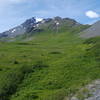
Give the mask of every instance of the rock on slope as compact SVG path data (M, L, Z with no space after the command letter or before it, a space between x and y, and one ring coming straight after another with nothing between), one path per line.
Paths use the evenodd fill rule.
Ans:
M94 24L92 26L81 33L81 37L88 38L98 36L100 36L100 21L99 21Z
M100 80L97 80L92 83L88 85L84 88L81 89L76 95L69 99L72 100L100 100Z

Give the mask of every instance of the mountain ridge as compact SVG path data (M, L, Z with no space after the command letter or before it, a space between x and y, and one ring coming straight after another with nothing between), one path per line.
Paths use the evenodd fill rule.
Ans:
M91 27L85 30L81 33L81 37L85 38L89 38L93 37L100 36L100 20L96 22L91 26Z
M34 17L33 17L29 19L28 19L23 23L20 25L6 31L1 33L0 36L0 38L13 38L19 35L23 35L23 34L32 32L33 33L37 32L42 31L47 28L49 30L57 30L61 27L65 26L67 27L65 28L70 27L81 25L81 24L74 20L75 19L65 18L58 17L43 19L42 21L38 21L38 23Z

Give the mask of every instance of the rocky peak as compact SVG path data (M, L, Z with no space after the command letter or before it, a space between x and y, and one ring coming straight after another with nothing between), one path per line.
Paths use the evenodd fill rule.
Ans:
M36 22L36 20L33 16L32 18L25 21L22 25L24 27L28 27L34 25Z

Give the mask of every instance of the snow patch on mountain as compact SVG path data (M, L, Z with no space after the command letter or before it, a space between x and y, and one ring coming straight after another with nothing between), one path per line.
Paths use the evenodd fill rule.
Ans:
M15 29L13 29L12 32L13 33L17 30Z
M36 22L41 22L43 19L44 18L36 18Z

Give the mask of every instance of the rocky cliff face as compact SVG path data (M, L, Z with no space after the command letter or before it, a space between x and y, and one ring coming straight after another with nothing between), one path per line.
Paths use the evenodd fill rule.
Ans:
M26 20L24 23L18 26L11 29L0 34L0 37L8 37L12 38L17 36L18 35L24 34L25 33L29 31L34 28L35 24L36 26L36 22L35 18L31 18L31 19Z

